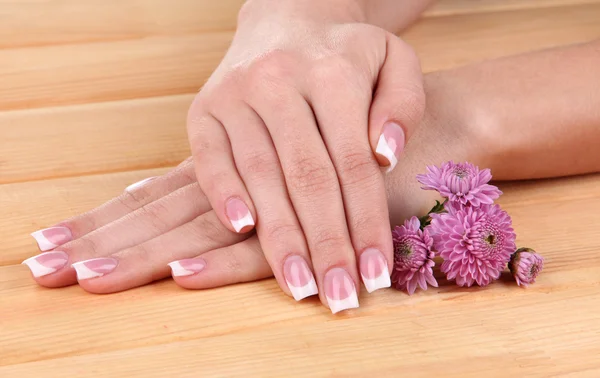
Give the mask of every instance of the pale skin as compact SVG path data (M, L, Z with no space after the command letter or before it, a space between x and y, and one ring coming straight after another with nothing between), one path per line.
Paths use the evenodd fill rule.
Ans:
M391 224L398 224L410 215L420 215L431 206L432 193L420 190L414 176L430 164L439 164L447 160L466 161L491 169L496 179L503 180L541 178L600 172L600 87L596 84L600 73L600 40L585 44L538 52L481 63L453 70L426 75L424 82L428 101L424 116L396 169L384 179ZM257 235L253 233L238 234L224 226L196 181L192 158L174 170L87 213L61 223L73 231L74 240L57 248L69 255L69 264L55 272L35 279L41 286L59 287L78 283L70 263L97 257L112 256L120 262L117 268L104 276L80 281L79 286L92 293L110 293L144 285L169 276L168 262L184 259L203 259L206 268L196 274L173 278L177 284L187 289L203 289L270 277L274 274Z

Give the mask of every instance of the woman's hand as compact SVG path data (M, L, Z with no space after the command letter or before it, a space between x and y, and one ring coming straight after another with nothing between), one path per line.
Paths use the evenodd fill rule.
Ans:
M255 236L234 233L222 226L197 184L191 160L188 159L175 169L163 176L145 180L129 187L118 197L89 212L60 223L53 227L32 233L44 253L24 261L30 268L35 279L40 285L48 287L60 287L79 283L85 290L95 293L108 293L120 291L143 285L169 276L170 271L167 264L171 265L175 279L183 287L193 289L206 288L269 277L271 273ZM203 274L193 274L205 267Z
M191 157L172 171L163 176L147 179L130 186L118 197L91 211L60 223L49 229L38 231L33 234L43 252L25 261L32 271L35 280L44 287L60 287L79 283L85 290L95 293L110 293L128 289L168 277L170 272L179 286L191 289L209 288L270 277L272 273L257 238L253 233L239 234L225 228L217 218L197 184ZM480 157L470 143L477 147L476 139L470 136L466 122L455 120L453 111L460 108L453 100L453 90L447 89L442 91L428 90L430 112L407 148L408 154L399 164L399 169L386 176L387 199L393 223L397 224L407 217L427 210L432 201L432 193L420 190L414 177L427 164L437 164L446 160L470 160L477 163ZM307 278L297 275L298 280Z
M319 293L322 301L334 312L358 306L357 292L359 272L369 292L389 286L389 267L392 263L392 245L384 183L379 164L393 170L407 141L420 122L425 104L420 66L413 49L391 33L371 24L359 1L251 0L242 9L235 38L224 59L197 96L189 110L188 129L197 179L217 217L231 231L241 233L251 230L254 225L266 258L283 290L298 300Z

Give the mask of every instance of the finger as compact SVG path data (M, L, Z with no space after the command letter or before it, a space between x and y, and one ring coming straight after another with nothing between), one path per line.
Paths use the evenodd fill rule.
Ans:
M388 172L392 170L396 165L405 145L419 124L424 113L425 105L425 99L422 74L419 62L411 47L391 33L386 33L386 55L380 69L377 86L371 107L369 121L369 140L379 162L383 166L388 166Z
M249 282L271 277L273 273L266 259L256 235L248 239L236 244L207 252L195 258L176 261L170 264L173 278L178 285L187 289L205 289L245 282Z
M129 186L121 195L90 211L61 222L52 227L37 231L31 234L38 244L41 251L48 251L87 234L144 206L180 188L196 181L191 159L187 159L176 168L163 176L147 178Z
M254 228L256 217L254 207L246 188L238 173L233 160L230 143L225 130L219 121L204 111L197 100L190 107L188 118L188 133L195 164L196 175L203 191L206 195L213 208L225 226L236 232L248 232Z
M62 246L57 250L33 257L25 261L30 268L36 281L43 286L54 287L74 284L76 280L70 265L76 262L93 258L105 257L123 249L137 245L151 239L190 221L200 215L209 211L210 206L200 190L198 184L194 183L180 189L127 215L96 230ZM54 262L46 261L53 256ZM62 260L62 267L57 261ZM49 266L53 269L43 269Z
M337 173L341 187L347 223L354 248L360 274L368 293L391 286L389 268L393 263L393 250L384 180L379 167L373 155L368 142L368 119L371 96L370 84L366 77L357 76L355 68L340 61L327 64L323 64L312 72L310 94L310 101L319 124L322 136Z
M191 258L212 250L232 245L248 238L250 234L238 234L227 229L220 221L213 210L198 217L191 221L153 239L133 247L122 250L105 257L81 261L73 264L76 271L79 285L87 291L94 293L112 293L143 285L169 276L169 263L175 261Z
M246 104L230 104L230 111L225 110L219 116L227 127L233 128L229 133L237 165L258 210L259 218L257 225L257 233L266 257L282 290L298 300L317 294L318 290L310 262L310 256L303 233L288 196L282 171L274 148L266 127L258 115ZM244 127L233 130L235 125L244 125Z
M299 92L272 81L268 91L257 93L263 101L258 101L254 96L251 106L255 108L267 125L278 154L291 200L307 240L320 291L321 299L335 313L346 309L358 307L358 283L355 258L345 221L345 215L338 180L332 163L319 133L312 111Z

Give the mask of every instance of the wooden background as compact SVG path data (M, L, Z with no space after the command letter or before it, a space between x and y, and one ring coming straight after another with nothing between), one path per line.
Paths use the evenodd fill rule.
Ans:
M513 216L521 245L532 245L548 259L538 284L526 290L505 278L487 288L466 290L447 284L411 297L389 289L361 297L361 308L335 317L315 300L299 304L281 294L273 280L204 291L184 291L169 280L118 294L103 296L87 294L76 286L53 291L37 287L20 261L38 252L29 233L91 208L120 193L130 182L163 172L189 155L184 126L185 113L194 93L216 67L232 36L240 0L0 0L0 377L35 377L306 376L456 376L600 377L600 175L504 185L503 205ZM582 42L600 37L600 0L442 0L427 12L423 20L403 36L420 54L425 71L444 69L479 60L553 46Z

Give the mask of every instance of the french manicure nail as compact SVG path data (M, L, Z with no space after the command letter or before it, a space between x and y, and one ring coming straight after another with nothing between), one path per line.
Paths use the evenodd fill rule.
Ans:
M52 227L40 230L32 233L31 236L35 239L37 243L39 248L42 252L50 250L55 248L72 240L72 234L70 230L65 227L59 226L57 227Z
M287 258L284 264L284 276L287 284L295 300L299 301L309 296L318 294L318 289L314 277L305 260L299 256L295 255Z
M157 177L151 177L147 178L132 184L126 187L125 190L129 192L133 191L138 188L144 185L150 181L156 178Z
M251 213L249 209L245 203L238 198L233 197L228 200L226 204L226 214L235 230L237 232L251 228L255 224Z
M198 258L192 259L185 259L172 262L168 264L171 268L172 272L172 276L176 277L187 276L192 275L201 271L205 268L206 264L205 260Z
M377 144L376 153L388 160L389 164L387 171L388 172L392 171L397 164L401 153L403 151L405 142L405 135L401 126L393 122L386 122L383 127L383 129Z
M65 266L68 260L68 256L66 253L59 251L54 251L50 252L47 252L34 256L23 261L22 263L28 266L35 278L40 277L54 273Z
M72 266L76 271L78 280L84 280L103 276L113 271L117 267L118 263L117 259L111 258L97 258L74 263Z
M369 248L362 253L360 257L360 271L363 282L368 292L370 293L381 288L386 288L391 286L391 281L386 259L381 251L373 248Z
M356 288L350 275L343 268L333 268L326 273L324 280L325 293L330 309L333 314L348 309L359 307Z

